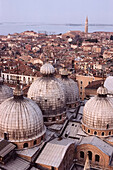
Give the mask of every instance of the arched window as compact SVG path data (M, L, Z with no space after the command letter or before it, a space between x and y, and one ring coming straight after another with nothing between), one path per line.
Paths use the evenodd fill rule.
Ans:
M89 151L88 150L89 160L92 160L92 153L93 152Z
M47 99L45 99L45 102L47 102Z
M4 79L4 73L3 75L3 81Z
M9 75L7 75L7 80L9 80Z
M47 117L44 117L44 122L48 122L48 121Z
M28 143L24 143L23 148L24 148L28 147Z
M98 162L99 162L100 158L100 156L99 155L95 155L95 161Z
M4 133L4 139L7 140L8 140L8 133Z
M107 124L107 130L109 128L109 124Z
M90 133L90 130L88 128L88 133Z
M65 135L66 139L68 136L67 132Z
M111 135L111 131L110 130L109 135Z
M69 108L71 108L71 105L69 105Z
M104 132L103 131L101 135L104 136Z
M97 132L95 130L94 135L97 135Z
M84 158L84 152L82 151L80 151L80 158Z
M55 121L56 120L54 116L52 119L52 121Z
M30 77L28 77L28 83L30 83Z
M34 145L38 144L37 143L36 139L35 141L34 139Z
M44 138L44 137L42 135L41 140L42 142Z

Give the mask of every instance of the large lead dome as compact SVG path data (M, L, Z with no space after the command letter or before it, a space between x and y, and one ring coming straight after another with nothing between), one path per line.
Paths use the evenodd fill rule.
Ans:
M64 85L65 89L66 100L66 104L68 109L76 108L79 104L79 100L80 102L79 97L79 91L78 87L77 82L76 82L73 80L69 78L68 79L68 74L67 70L63 69L61 72L61 79Z
M12 97L13 95L13 90L9 87L3 83L3 80L0 76L0 104L8 98Z
M65 119L65 101L64 86L62 82L56 78L55 78L53 74L54 74L55 70L53 66L49 63L46 63L41 67L40 72L42 73L42 77L36 78L38 79L34 82L32 84L29 89L28 93L28 97L34 100L40 107L42 111L44 117L44 121L48 126L48 124L57 123L62 123Z
M92 98L85 104L83 112L82 124L82 128L85 132L90 134L93 135L102 136L106 136L113 135L113 99L109 97L107 97L107 93L108 93L107 89L104 87L99 87L99 90L98 88L97 93L98 95Z
M40 109L36 103L30 99L23 97L22 93L18 86L17 87L14 91L14 97L12 97L4 101L0 106L0 138L3 138L8 139L12 142L16 143L19 149L21 149L24 147L30 147L34 145L32 144L39 144L43 137L45 133L45 127L43 123L43 118L42 113Z
M108 93L113 95L113 76L108 76L110 77L107 77L104 83L104 86L108 89Z

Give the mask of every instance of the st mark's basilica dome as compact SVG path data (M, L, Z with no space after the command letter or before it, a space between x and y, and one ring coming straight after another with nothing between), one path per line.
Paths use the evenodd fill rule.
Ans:
M9 87L3 83L3 80L0 76L0 104L8 98L12 97L13 95L13 89Z
M82 123L82 127L83 131L84 131L90 135L96 135L101 137L111 136L113 133L113 99L111 97L107 96L108 91L107 88L103 87L99 87L97 91L97 96L93 97L89 100L87 102L84 107L83 114Z
M12 142L14 142L17 146L18 149L21 149L27 147L31 147L35 145L40 143L42 141L46 131L46 129L43 122L43 118L42 113L40 109L36 103L30 99L23 97L22 92L18 84L16 88L14 91L14 97L7 99L0 105L0 138L7 139Z
M66 104L68 109L75 108L79 105L80 100L79 97L79 91L78 87L77 82L76 82L73 80L69 78L68 79L68 74L67 70L63 69L61 72L61 79L64 85L65 89L66 100Z
M42 77L36 78L38 79L34 82L32 84L29 89L28 94L28 96L29 98L34 100L38 104L42 111L44 119L45 124L47 125L55 123L62 123L66 119L65 106L65 97L64 86L62 82L58 79L54 77L55 70L53 66L49 63L47 61L40 69L40 71L42 75Z
M104 84L104 88L105 86L108 90L109 96L110 94L113 95L113 76L108 76L105 81Z

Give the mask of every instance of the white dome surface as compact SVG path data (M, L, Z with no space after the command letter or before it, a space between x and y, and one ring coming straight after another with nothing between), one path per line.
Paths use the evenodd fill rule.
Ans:
M108 90L108 93L113 94L113 76L108 76L110 77L107 77L104 83L104 88L105 86Z
M67 77L68 78L65 78L61 79L63 83L65 88L66 100L66 104L73 103L74 103L79 100L79 91L78 87L77 82L76 82L73 80Z
M41 136L45 133L45 127L43 123L43 118L42 113L40 109L37 104L33 101L29 99L24 97L21 99L16 99L13 97L11 97L3 102L0 106L0 137L3 138L4 138L4 133L7 133L10 141L14 142L18 142L29 141L29 140L37 138Z
M65 99L64 86L62 82L56 78L54 77L40 77L34 82L33 82L29 89L28 93L28 97L34 100L38 104L41 109L43 113L43 114L48 116L51 115L55 115L60 114L63 110L64 112L65 103Z
M108 93L108 91L106 87L101 86L101 88L100 86L97 90L97 94L102 95L107 95Z
M54 74L55 70L55 69L51 64L47 62L48 63L46 63L40 68L40 72L43 74L47 75L52 74Z
M106 130L108 126L111 129L113 129L113 99L109 97L102 97L96 96L94 97L93 97L89 100L87 102L84 107L83 114L82 123L89 128L101 130Z
M2 81L0 81L0 104L7 99L13 96L13 89L4 84L2 84L1 85Z

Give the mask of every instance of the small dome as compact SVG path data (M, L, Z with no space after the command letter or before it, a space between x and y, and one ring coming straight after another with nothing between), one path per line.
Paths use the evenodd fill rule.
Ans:
M64 69L60 71L62 72L60 74L64 76L68 76L68 71Z
M113 94L113 76L108 76L110 77L107 77L104 83L104 88L105 86L108 90L108 93L111 94Z
M97 94L102 95L107 95L108 93L108 92L107 88L106 88L102 86L97 89Z
M8 137L11 142L21 142L28 141L39 138L40 136L44 135L45 131L45 128L43 122L43 118L42 113L40 109L36 103L30 99L24 97L19 99L14 99L16 98L12 97L3 102L0 106L0 137L3 138L4 138L4 133L8 134Z
M51 64L47 62L48 63L46 63L40 68L40 72L45 75L54 74L55 70L55 69Z
M3 80L0 76L0 104L8 98L12 97L13 95L13 89L4 84L3 85Z
M18 84L14 90L13 95L16 96L22 96L23 95L23 91L21 89L19 85Z
M100 132L106 130L110 131L109 130L113 129L113 99L109 97L107 97L107 89L103 87L99 87L97 91L98 94L100 94L96 96L91 98L92 99L88 100L84 107L83 113L82 124L84 126L89 129L96 131L100 130ZM100 136L101 136L101 134L97 135ZM105 135L108 136L108 134ZM83 129L84 131L84 128ZM106 132L107 134L107 131Z

